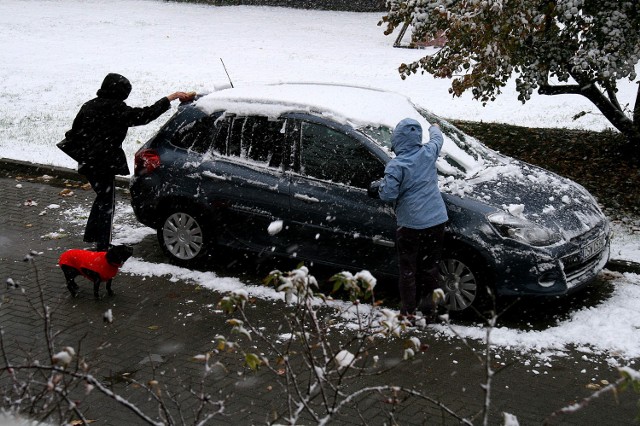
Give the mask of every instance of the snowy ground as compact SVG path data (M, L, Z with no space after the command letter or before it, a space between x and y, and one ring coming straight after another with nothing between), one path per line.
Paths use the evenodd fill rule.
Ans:
M380 13L347 13L261 7L216 7L149 0L67 0L63 2L43 0L3 0L0 4L0 44L2 51L0 80L0 156L73 167L73 162L56 149L54 144L64 136L81 104L93 97L107 72L119 72L131 80L133 88L128 104L139 107L177 90L209 91L229 81L219 59L223 59L234 85L238 87L250 82L307 81L339 82L370 86L401 92L444 118L501 122L538 127L576 127L599 129L607 127L607 121L598 114L588 114L574 122L571 117L584 110L593 111L590 103L578 96L536 96L524 106L515 97L512 84L498 100L484 107L469 96L454 99L446 92L450 82L419 75L402 80L397 72L398 64L420 58L431 51L392 48L395 35L385 36L378 24ZM130 159L141 142L145 141L163 122L162 118L151 124L131 131L125 146ZM619 95L621 104L632 103L637 88L634 83L621 84Z
M491 339L497 351L510 350L541 359L544 366L559 356L565 356L572 351L578 350L584 360L592 359L600 361L603 357L614 366L635 365L640 356L640 276L636 274L606 271L602 274L605 280L612 284L613 290L608 298L597 305L576 310L566 319L545 329L528 330L525 323L515 327L501 326L493 330ZM244 289L252 297L264 300L282 300L282 294L257 282L244 281L234 277L220 276L213 272L204 272L182 268L166 263L153 263L141 258L132 258L123 267L124 272L143 277L154 275L166 277L170 281L183 280L225 294L236 289ZM114 243L135 244L152 235L155 239L155 231L135 222L131 205L118 204L114 230ZM614 224L615 235L611 253L618 253L618 258L628 257L637 261L640 237L631 235L623 224ZM69 221L67 230L55 230L63 233L76 232L81 234L89 211L80 208L58 212ZM485 339L485 331L481 325L461 325L454 322L456 333L462 336L480 340ZM348 327L353 321L353 313L348 304L337 300L334 304L336 311L342 312L336 319L336 327ZM453 334L446 326L433 326L439 333L450 338ZM371 307L362 304L359 309L366 315Z
M591 113L574 122L571 117L584 110L593 111L593 107L579 96L535 97L524 106L518 103L511 84L496 102L483 107L468 96L454 99L447 92L448 82L418 75L402 81L397 74L398 64L420 58L430 50L393 49L394 34L386 38L378 24L380 13L342 13L259 7L213 7L146 0L85 0L81 1L3 0L0 4L0 43L3 52L0 73L0 157L71 167L76 165L55 147L70 125L81 104L93 97L106 72L118 72L132 80L133 90L127 103L137 106L148 104L176 90L210 91L228 81L220 60L224 60L235 87L252 82L303 81L337 82L371 86L401 92L445 118L508 123L533 127L561 127L603 129L609 125L599 114ZM570 318L543 331L528 331L500 328L493 332L496 346L529 352L561 354L570 347L579 347L584 353L610 355L612 362L631 362L640 356L640 276L633 274L612 274L610 278L616 288L610 298L597 306L575 312ZM277 297L263 288L231 278L186 270L167 265L150 264L142 259L132 259L126 266L128 272L143 275L153 273L191 281L218 291L245 286L254 297ZM640 233L628 224L614 224L616 232L612 249L612 258L640 262ZM130 210L120 206L116 241L134 243L152 231L132 223ZM165 117L147 126L132 130L125 144L128 157L164 122ZM629 83L620 86L620 103L633 103L636 85ZM468 326L457 330L464 336L483 338L482 328ZM86 212L65 212L84 223Z

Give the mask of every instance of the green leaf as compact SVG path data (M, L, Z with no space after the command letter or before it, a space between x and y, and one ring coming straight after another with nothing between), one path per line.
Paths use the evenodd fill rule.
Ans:
M253 371L257 371L262 362L259 357L255 354L251 353L247 353L249 354L245 354L245 362L249 368L253 370Z

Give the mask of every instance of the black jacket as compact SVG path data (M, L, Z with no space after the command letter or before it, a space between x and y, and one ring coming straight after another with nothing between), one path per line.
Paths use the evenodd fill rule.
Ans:
M109 174L129 175L129 170L126 157L122 145L129 127L147 124L160 116L170 108L170 102L165 96L149 107L136 108L127 106L124 101L128 96L131 90L131 86L128 80L121 75L112 73L107 75L97 93L97 97L87 102L82 106L73 123L72 128L64 134L67 140L82 146L84 155L79 164L78 171L82 174L104 175Z

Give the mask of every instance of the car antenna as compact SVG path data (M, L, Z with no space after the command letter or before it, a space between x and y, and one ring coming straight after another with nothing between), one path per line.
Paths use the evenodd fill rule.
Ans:
M220 58L221 63L228 78L232 89L234 86L232 82L223 60Z

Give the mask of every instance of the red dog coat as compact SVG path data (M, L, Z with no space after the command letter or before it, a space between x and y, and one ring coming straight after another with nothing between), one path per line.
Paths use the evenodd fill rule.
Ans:
M82 275L91 280L83 271L85 269L98 273L100 277L101 281L107 281L116 275L121 265L113 265L107 262L106 256L106 252L99 252L76 249L72 249L65 252L60 256L58 264L61 265L66 265L75 269L81 273Z

